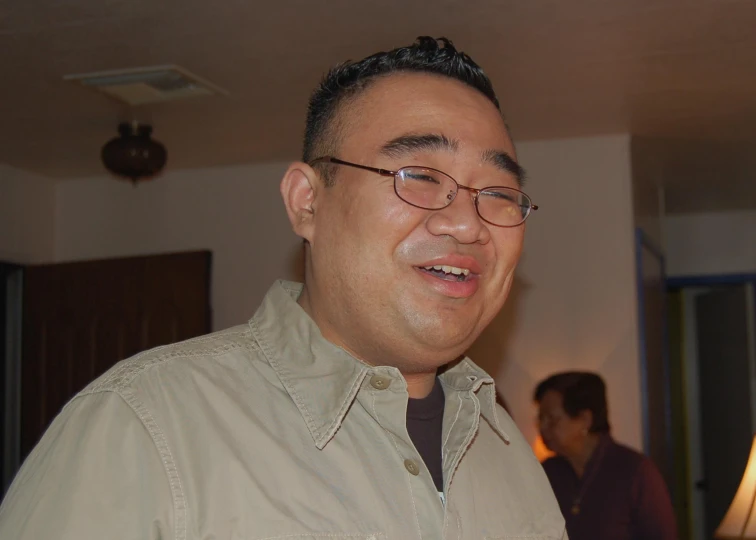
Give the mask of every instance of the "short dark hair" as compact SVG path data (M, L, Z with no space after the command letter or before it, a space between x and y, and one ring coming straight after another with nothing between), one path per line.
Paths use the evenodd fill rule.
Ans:
M303 149L303 162L309 162L316 158L336 153L341 129L337 122L341 107L363 91L378 78L395 73L407 72L435 74L457 80L477 90L484 95L500 110L500 106L490 80L480 67L466 54L457 50L449 39L420 36L412 45L374 54L357 62L349 61L339 65L329 71L311 96L308 108Z
M549 377L538 384L534 393L534 400L539 403L547 391L555 391L561 393L563 400L563 409L569 417L574 418L578 416L581 411L588 410L592 413L593 419L589 432L594 433L606 433L610 431L606 393L606 387L602 378L597 373L573 371L569 372L558 373Z

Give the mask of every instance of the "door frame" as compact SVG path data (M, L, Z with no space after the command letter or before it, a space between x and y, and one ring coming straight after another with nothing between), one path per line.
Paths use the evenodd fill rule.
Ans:
M686 276L675 276L667 277L667 289L679 289L691 287L704 287L728 285L738 285L750 283L756 286L756 273L735 273L731 274L694 275Z
M671 413L669 367L669 354L668 331L666 319L668 311L666 300L666 294L668 287L665 258L663 252L649 236L640 228L636 228L636 283L638 303L638 328L639 340L641 404L642 412L643 448L645 454L650 455L651 423L651 413L649 409L648 381L648 360L646 352L646 327L644 286L643 277L644 262L648 256L658 265L661 276L661 284L665 297L662 318L664 322L663 335L663 363L665 392L664 401L665 419L667 427L665 435L668 451L672 450Z

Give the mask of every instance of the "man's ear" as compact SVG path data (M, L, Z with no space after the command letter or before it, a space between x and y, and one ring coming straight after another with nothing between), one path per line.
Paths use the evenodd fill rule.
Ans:
M290 222L295 233L312 244L314 228L314 204L318 190L322 185L312 167L302 162L295 162L290 165L285 173L281 182L280 189Z

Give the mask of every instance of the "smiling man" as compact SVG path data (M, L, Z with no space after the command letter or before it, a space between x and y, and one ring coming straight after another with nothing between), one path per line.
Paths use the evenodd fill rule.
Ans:
M4 538L68 538L427 539L564 538L564 522L543 470L509 416L495 402L494 380L463 355L506 301L522 247L526 218L536 208L522 189L523 175L490 82L480 68L447 40L424 38L409 46L339 66L328 73L310 100L302 161L291 164L280 183L283 200L294 231L305 240L305 284L276 282L248 325L146 353L124 362L87 388L65 408L23 467L0 513L0 535Z

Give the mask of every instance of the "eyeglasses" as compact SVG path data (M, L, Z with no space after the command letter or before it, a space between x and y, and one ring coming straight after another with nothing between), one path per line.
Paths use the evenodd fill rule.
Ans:
M513 188L498 186L476 189L459 184L450 176L443 172L435 169L417 166L404 167L394 171L351 163L331 156L326 156L311 160L309 164L327 163L348 166L373 172L385 176L394 176L394 192L403 201L418 208L429 210L440 210L450 205L455 200L460 188L472 192L476 210L481 219L493 225L503 227L517 227L525 221L532 211L539 209L524 192Z

